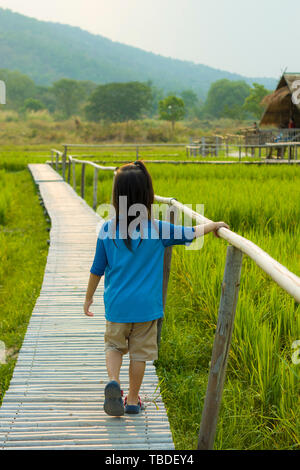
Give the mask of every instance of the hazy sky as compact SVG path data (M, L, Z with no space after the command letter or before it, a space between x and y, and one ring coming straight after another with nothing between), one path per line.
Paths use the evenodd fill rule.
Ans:
M90 32L108 37L113 40L166 56L192 61L249 76L270 76L278 78L284 68L291 72L300 72L300 0L124 0L0 0L0 6L38 19L51 21L78 26Z

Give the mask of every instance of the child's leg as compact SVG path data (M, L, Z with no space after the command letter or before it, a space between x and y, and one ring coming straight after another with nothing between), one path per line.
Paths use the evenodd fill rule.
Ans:
M157 320L149 321L148 322L134 323L128 339L130 359L129 376L129 392L127 398L127 404L137 406L138 402L138 397L144 376L146 361L153 361L157 359Z
M106 321L106 329L104 338L105 340L106 362L106 366L108 375L110 380L114 380L120 383L119 378L123 355L127 353L128 349L127 338L130 332L131 324L127 324L115 323Z
M127 405L137 405L139 392L143 380L146 364L146 362L142 361L137 361L131 360L129 368L129 392L127 398Z
M107 350L106 353L106 362L107 372L110 380L114 380L120 383L119 376L122 363L122 360L123 354L116 350Z

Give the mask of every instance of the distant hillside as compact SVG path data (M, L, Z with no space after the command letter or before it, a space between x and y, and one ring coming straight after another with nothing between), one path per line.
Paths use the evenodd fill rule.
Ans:
M136 81L146 81L151 80L153 84L167 91L179 92L191 88L197 92L200 97L204 98L212 82L224 78L232 80L244 80L251 85L255 81L264 85L269 89L274 89L278 80L270 78L249 78L190 62L168 58L133 47L112 41L102 36L91 34L79 28L61 24L41 21L31 18L0 8L0 67L20 71L29 75L37 84L48 85L63 77L71 78L79 80L89 80L99 83Z

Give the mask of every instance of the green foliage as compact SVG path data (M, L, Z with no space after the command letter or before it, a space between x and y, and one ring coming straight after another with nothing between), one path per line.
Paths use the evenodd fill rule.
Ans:
M253 83L253 89L252 87L248 97L246 97L245 102L243 107L246 112L250 112L254 117L258 119L261 118L262 113L264 109L263 105L261 103L264 97L271 93L270 92L270 91L266 89L263 85L257 83Z
M245 118L245 113L243 107L245 100L250 95L250 87L245 81L231 81L227 79L222 79L212 84L209 91L205 105L204 110L208 115L219 118L223 117L239 119Z
M34 96L36 92L36 85L28 76L21 73L17 71L13 71L5 69L0 69L0 80L4 81L6 85L6 100L7 102L6 107L10 109L19 110L23 105L25 100Z
M28 76L8 70L0 69L0 78L6 82L7 88L7 108L21 112L45 108L59 119L67 119L75 115L86 117L91 121L109 120L113 122L120 122L139 119L143 117L153 117L159 114L160 119L170 120L173 130L176 121L181 120L184 116L188 119L222 118L243 120L247 118L259 117L262 111L261 100L268 92L262 85L254 83L252 89L244 82L240 81L220 80L212 84L205 103L201 100L193 89L185 89L180 94L184 107L184 113L180 102L175 93L166 97L175 103L168 103L167 108L163 104L166 100L163 89L158 87L149 80L145 83L138 82L114 83L99 85L89 80L73 80L66 78L61 79L49 87L36 85Z
M34 98L27 98L24 102L23 110L26 112L27 111L37 111L41 110L45 108L44 104L40 101Z
M158 111L159 101L163 99L164 97L164 90L156 86L151 82L153 81L148 81L147 84L151 88L152 102L151 106L147 114L151 117L156 117L154 116L158 115Z
M79 109L79 105L84 101L85 95L83 92L83 88L78 81L64 78L53 84L53 93L56 99L56 107L61 113L62 117L66 119L73 115L77 114Z
M186 111L186 117L189 118L193 118L199 115L200 114L203 106L203 101L199 99L196 93L191 89L188 89L181 92L180 95L184 102Z
M159 115L160 119L170 121L172 125L172 130L174 130L175 122L183 119L185 114L185 105L183 99L180 98L173 95L170 95L164 99L159 102Z
M136 120L140 118L143 112L148 111L152 104L152 99L151 88L146 83L132 82L126 83L114 83L98 86L89 98L89 103L86 107L86 113L89 120L98 121L102 119L114 122L122 122L130 120Z
M300 326L299 305L249 258L244 255L238 303L220 414L218 422L215 448L247 450L300 449L299 430L299 365L292 363L292 343L300 337ZM180 247L173 247L171 271L159 358L156 364L163 398L167 410L176 449L196 449L197 440L206 389L226 254L226 241L207 235L201 250L190 251ZM224 220L230 224L231 229L252 241L293 272L299 272L299 245L300 237L298 220L300 216L299 169L295 167L192 165L161 165L147 164L153 179L155 193L164 196L171 196L187 204L204 203L206 216L213 220ZM98 189L98 201L110 202L112 176L103 171ZM92 203L93 170L87 168L86 177L87 187L86 195L88 203ZM77 189L81 188L79 168L77 174Z
M0 338L6 345L6 364L0 364L0 404L11 379L18 352L21 346L32 311L39 293L43 277L48 248L47 241L49 235L46 230L47 226L42 209L37 198L36 190L31 177L23 162L23 158L17 151L15 155L15 163L1 155L0 176ZM2 169L5 165L6 170Z

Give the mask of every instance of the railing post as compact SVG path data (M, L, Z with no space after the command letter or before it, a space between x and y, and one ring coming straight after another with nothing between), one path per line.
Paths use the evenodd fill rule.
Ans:
M56 153L55 162L56 170L58 173L59 167L59 155L57 151Z
M68 184L70 184L71 176L71 160L69 156L68 158L68 174L67 178Z
M213 449L218 417L222 396L228 357L232 334L239 289L243 253L231 245L227 247L227 254L220 301L217 326L214 341L210 370L203 411L198 441L198 450L209 450Z
M66 160L67 156L67 145L66 147L65 145L64 150L62 157L62 176L65 181Z
M171 269L172 250L172 246L165 248L164 256L163 277L163 310L165 311L166 300L167 296L168 283ZM175 224L177 223L178 215L178 209L174 206L168 206L168 212L167 219L170 223ZM157 341L158 347L160 346L163 318L159 318L157 325Z
M202 151L201 149L202 157L203 157L207 156L206 155L205 140L205 137L202 137L201 141Z
M94 168L94 172L93 187L93 209L96 210L97 206L97 198L98 180L98 168Z
M81 169L81 196L84 200L85 194L85 168L86 164L84 163L83 162Z
M53 152L51 149L51 167L54 168L54 163Z
M76 192L76 162L74 161L72 161L72 174L73 184L73 188Z

